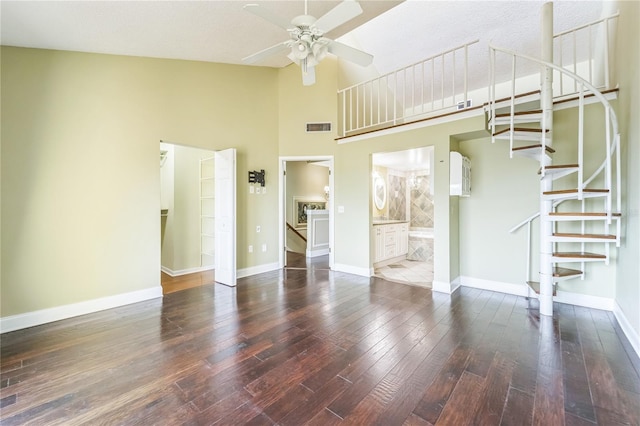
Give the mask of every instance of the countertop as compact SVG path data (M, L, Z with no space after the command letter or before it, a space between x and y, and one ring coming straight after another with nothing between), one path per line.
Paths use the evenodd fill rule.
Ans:
M374 226L379 225L395 224L402 223L407 223L410 221L406 220L374 220L373 223Z

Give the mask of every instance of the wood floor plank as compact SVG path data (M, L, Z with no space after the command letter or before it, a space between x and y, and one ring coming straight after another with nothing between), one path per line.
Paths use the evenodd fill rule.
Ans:
M412 413L407 418L403 424L403 426L433 426L432 423L431 423Z
M304 403L300 403L292 410L282 417L269 415L281 425L290 425L295 426L304 424L312 419L317 412L321 411L326 407L334 400L342 395L351 385L350 383L337 376L308 397ZM264 410L269 414L270 410Z
M504 409L512 374L515 367L515 361L504 357L501 353L497 353L488 371L478 409L475 414L474 421L477 424L496 425L500 423Z
M450 331L438 343L434 349L418 366L411 376L405 380L398 386L392 399L386 402L384 409L377 417L376 423L381 424L390 424L395 423L399 419L412 417L412 412L415 408L422 397L424 390L432 383L439 373L456 343L455 340L450 338Z
M336 426L342 424L342 419L327 409L324 409L317 413L311 420L306 423L306 426Z
M533 413L534 397L531 395L516 388L510 387L507 396L504 409L501 418L500 425L509 426L507 425L519 426L532 425Z
M553 319L538 315L537 301L463 286L452 295L437 294L427 289L322 269L304 270L280 270L241 279L235 288L201 282L195 287L166 294L163 299L151 300L0 335L0 421L1 425L45 424L49 425L104 424L202 424L299 425L376 424L381 425L490 424L517 425L545 424L586 425L640 424L640 363L612 314L601 311L555 303Z
M439 418L438 423L445 425L462 425L471 424L480 399L484 381L482 378L466 371L462 375L449 399L443 408L442 413Z
M440 371L436 379L427 389L422 398L415 408L413 412L422 418L434 424L437 422L447 401L450 397L465 369L471 350L468 346L458 346Z
M588 378L585 365L583 352L574 318L563 319L560 322L563 373L564 406L565 412L592 422L596 420L589 389Z
M551 367L547 366L540 366L538 371L536 391L535 396L533 425L551 425L562 424L564 420L564 406L563 383L562 372Z

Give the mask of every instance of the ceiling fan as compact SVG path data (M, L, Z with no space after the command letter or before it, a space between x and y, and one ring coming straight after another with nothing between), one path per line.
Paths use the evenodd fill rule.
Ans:
M242 59L243 63L252 64L258 62L272 55L289 50L288 57L302 68L303 84L307 86L315 83L315 66L325 57L327 53L331 53L344 59L362 66L369 66L372 62L374 56L362 51L324 37L324 34L361 14L363 10L356 0L345 0L318 19L308 14L307 7L307 0L305 0L305 13L293 18L290 23L285 19L256 4L246 4L244 9L288 31L290 39L258 52Z

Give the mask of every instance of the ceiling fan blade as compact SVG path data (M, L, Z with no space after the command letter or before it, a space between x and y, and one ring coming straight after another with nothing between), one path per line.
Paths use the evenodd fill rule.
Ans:
M286 41L270 47L256 53L248 56L242 59L242 63L243 62L247 64L251 64L262 61L262 60L267 58L273 55L289 49L289 41Z
M286 19L280 16L273 13L267 9L261 7L257 4L247 4L242 8L247 11L256 15L286 30L290 29L292 26L290 22Z
M309 86L314 84L316 80L315 75L315 67L313 66L307 66L307 68L306 72L302 71L303 85L305 86Z
M334 8L318 19L313 25L324 34L328 32L361 14L363 11L358 2L354 0L345 0L340 3Z
M361 66L367 66L371 64L373 60L373 56L365 52L346 45L335 41L330 41L328 45L328 51L333 54L345 60L352 62Z

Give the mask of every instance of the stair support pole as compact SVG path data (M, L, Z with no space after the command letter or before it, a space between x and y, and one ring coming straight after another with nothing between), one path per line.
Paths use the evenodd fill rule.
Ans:
M549 178L542 178L540 182L540 290L539 300L541 315L553 316L553 269L552 258L554 245L551 241L554 226L552 221L548 220L553 208L553 201L544 199L543 193L553 189L553 180ZM552 163L544 153L546 144L552 146L553 112L553 69L544 66L541 70L541 105L543 113L542 150L540 161L542 169ZM553 63L553 4L549 2L542 6L541 20L542 60ZM549 140L547 143L544 131L548 130Z

